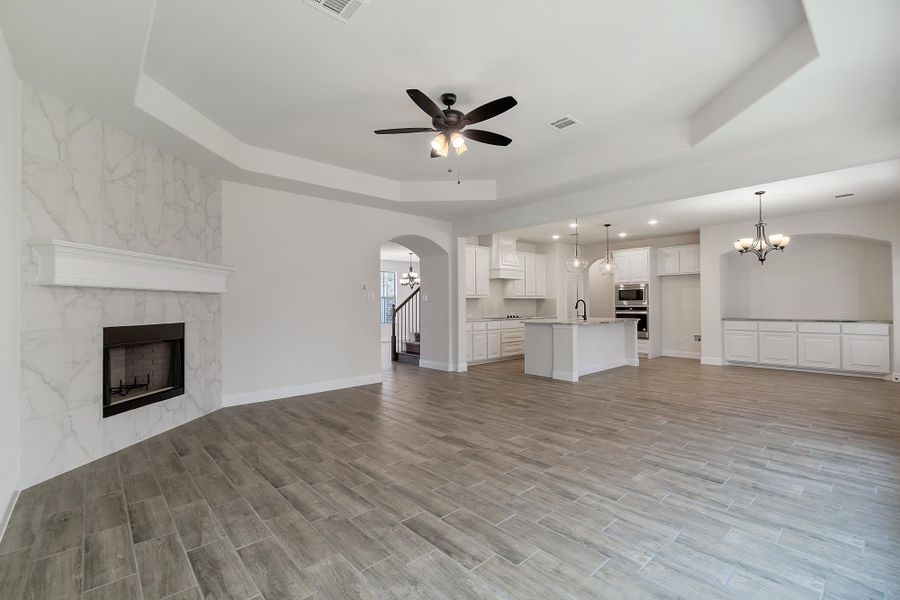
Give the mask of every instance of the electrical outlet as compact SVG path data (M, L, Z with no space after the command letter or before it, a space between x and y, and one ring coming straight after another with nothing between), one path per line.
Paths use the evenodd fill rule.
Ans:
M701 335L699 334L694 334L693 337L693 341L696 342L701 342Z
M367 291L368 287L367 288L367 283L363 283L365 282L361 283L361 291Z

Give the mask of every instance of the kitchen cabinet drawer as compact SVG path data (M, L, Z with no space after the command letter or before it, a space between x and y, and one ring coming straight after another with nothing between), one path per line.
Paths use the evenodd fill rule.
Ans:
M739 362L750 362L754 363L759 362L758 341L758 335L757 331L726 330L724 334L725 360Z
M759 348L758 346L759 362L763 364L786 366L797 366L797 334L790 332L782 332L762 331L758 334Z
M524 353L524 346L520 343L503 343L501 347L501 356L506 357L520 355Z
M829 333L799 333L798 338L798 365L805 368L835 370L841 369L841 339L840 335Z
M841 323L841 332L845 334L864 335L871 335L886 336L890 335L890 325L885 323Z
M502 339L504 342L511 341L520 341L520 342L524 340L524 332L517 330L502 330Z
M471 322L472 330L473 331L485 331L487 328L487 322L481 321L474 321L476 322Z
M797 324L793 322L769 321L760 321L758 324L758 331L777 332L797 332Z
M841 323L813 322L800 322L798 325L798 332L803 333L830 334L839 334L841 331Z
M501 329L508 330L524 330L524 326L522 322L517 320L510 320L508 321L504 321L501 325Z
M842 339L842 370L871 373L888 373L890 369L890 337L875 335L853 335L843 334Z
M725 330L748 331L757 331L758 327L758 323L755 321L725 321L724 326Z
M502 325L502 321L488 321L487 324L487 329L490 330L497 330L501 329Z

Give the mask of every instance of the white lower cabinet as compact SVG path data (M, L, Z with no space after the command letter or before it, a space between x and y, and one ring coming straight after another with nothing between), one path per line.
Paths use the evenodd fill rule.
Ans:
M891 325L886 323L758 321L724 321L724 357L726 361L806 369L839 371L870 374L887 374L891 372Z
M843 334L842 339L842 369L848 371L874 373L890 373L890 338L886 336L870 335L861 335Z
M466 331L466 358L467 362L471 362L473 359L473 335L472 331Z
M812 369L835 370L841 370L841 336L833 334L813 333L798 333L798 366Z
M759 346L759 363L784 366L797 366L798 362L797 347L797 334L788 332L775 332L761 331L758 334Z
M493 359L500 358L501 354L501 333L498 329L497 331L488 331L487 342L487 359Z
M487 338L487 331L474 331L472 335L473 344L472 360L475 361L486 360L488 351Z
M726 330L724 336L724 345L725 359L729 361L742 362L759 362L758 341L758 332L754 331L736 330Z

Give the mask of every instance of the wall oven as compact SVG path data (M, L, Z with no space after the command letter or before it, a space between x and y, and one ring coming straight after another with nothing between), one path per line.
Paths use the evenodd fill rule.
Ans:
M628 318L637 319L637 337L640 339L649 339L649 326L648 311L647 307L617 307L615 313L617 318Z
M617 284L615 287L615 307L647 307L649 304L649 299L648 284Z

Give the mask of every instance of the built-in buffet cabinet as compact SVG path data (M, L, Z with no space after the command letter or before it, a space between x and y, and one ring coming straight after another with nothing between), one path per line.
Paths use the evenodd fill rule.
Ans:
M524 265L524 277L507 282L504 296L508 298L545 298L547 289L547 261L546 256L538 254L518 251L519 261Z
M676 275L698 274L700 271L700 249L699 244L671 247L658 248L656 252L657 262L657 275L663 276Z
M466 359L468 363L480 363L519 357L524 354L524 326L522 322L517 320L493 320L467 322L466 337Z
M756 364L802 370L831 371L877 375L885 375L891 372L891 324L882 322L834 322L812 321L723 320L724 359L729 363Z
M637 248L631 249L614 251L613 255L616 266L615 277L615 283L647 283L650 279L650 248Z
M479 246L467 245L465 248L465 287L466 297L471 298L479 298L488 297L490 292L490 248Z

